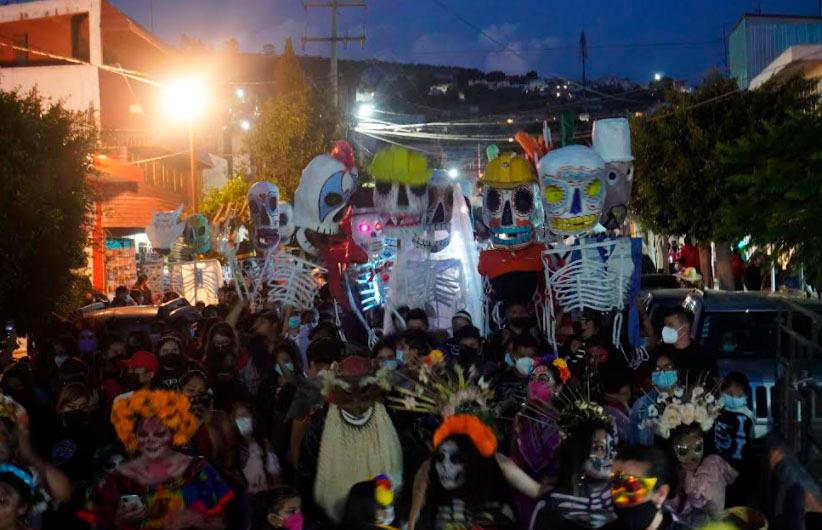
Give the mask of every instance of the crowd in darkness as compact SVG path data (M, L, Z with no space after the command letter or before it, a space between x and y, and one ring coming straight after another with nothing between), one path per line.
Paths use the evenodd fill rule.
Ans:
M430 329L424 310L404 307L393 322L398 330L367 349L346 340L345 319L339 323L325 289L311 311L295 312L272 306L254 312L228 288L223 288L218 305L201 307L197 321L126 334L79 316L36 338L29 356L12 360L8 350L3 356L0 403L0 530L43 529L231 528L240 530L339 528L450 528L551 529L584 528L670 529L693 528L727 517L726 507L756 505L760 466L751 451L753 420L749 382L741 372L719 376L714 358L691 340L692 313L680 307L665 317L664 328L656 331L642 315L649 356L638 365L610 342L608 315L586 310L556 332L562 345L555 355L526 304L506 303L503 325L484 336L466 311L455 313L450 330ZM340 407L343 421L361 427L371 420L374 403L388 403L383 392L345 390L330 400L322 382L329 371L360 381L379 372L402 382L416 381L432 362L445 374L464 369L492 392L494 455L487 455L476 426L442 439L438 417L387 407L386 425L396 429L402 476L379 475L348 485L338 513L329 513L317 489L319 446L328 442L322 426L330 423L329 407ZM656 404L687 391L684 383L700 381L719 409L710 427L696 417L673 424L666 438L654 426ZM115 305L124 305L145 294L145 286L120 290ZM341 457L355 459L372 448L361 447ZM816 502L819 491L810 485L806 503Z

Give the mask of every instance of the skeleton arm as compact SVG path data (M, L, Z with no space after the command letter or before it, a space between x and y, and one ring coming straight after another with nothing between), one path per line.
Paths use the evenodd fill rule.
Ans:
M415 530L416 525L425 503L427 489L428 489L431 464L431 460L427 459L421 466L415 476L413 484L412 497L411 505L408 523L408 530Z

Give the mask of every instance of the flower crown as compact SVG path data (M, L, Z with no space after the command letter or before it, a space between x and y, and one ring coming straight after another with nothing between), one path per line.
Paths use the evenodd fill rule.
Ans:
M447 439L455 435L465 435L470 439L477 450L482 456L487 458L492 456L496 452L497 446L497 440L496 436L491 428L474 415L466 414L460 414L446 418L434 433L433 442L435 448Z
M570 438L573 432L584 424L594 424L614 433L615 429L612 420L603 407L591 399L588 391L585 396L577 387L570 386L557 396L560 405L557 418L557 423L559 427L562 440Z
M572 375L567 363L564 359L558 357L550 363L558 369L560 378L563 384L570 380Z
M138 441L135 433L137 421L142 418L157 418L172 434L172 441L175 446L184 445L198 429L198 422L190 411L190 403L187 397L180 392L163 390L139 390L128 396L117 399L112 405L111 420L119 439L129 451L135 451L138 447Z
M721 410L721 403L702 385L695 385L689 390L679 387L674 390L672 394L664 392L660 393L655 404L651 404L648 408L648 418L644 424L654 426L657 434L663 438L668 439L672 430L681 425L699 424L702 431L709 431Z
M378 504L383 507L386 507L392 504L394 499L393 487L391 482L387 475L379 475L372 479L376 482L375 495L375 499Z

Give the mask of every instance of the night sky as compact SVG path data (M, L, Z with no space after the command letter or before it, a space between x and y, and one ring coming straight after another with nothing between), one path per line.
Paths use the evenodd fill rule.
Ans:
M578 43L581 30L585 30L589 47L588 78L611 75L644 82L656 71L695 83L712 67L725 68L723 25L728 32L743 12L754 12L759 4L764 13L815 15L819 0L575 0L563 2L512 0L370 0L368 9L342 9L339 32L356 34L365 29L369 38L363 51L357 44L341 52L341 58L374 58L406 62L460 65L519 74L534 68L543 76L580 77ZM236 37L243 51L260 51L265 43L273 43L279 53L287 36L293 38L299 54L300 35L327 35L330 24L328 9L304 11L299 0L109 0L145 27L151 29L149 3L154 5L154 31L168 43L176 45L183 32L218 47L229 37ZM309 44L305 54L328 55L328 44ZM519 53L500 51L501 47L482 36L480 29ZM457 11L471 24L462 21L437 3Z

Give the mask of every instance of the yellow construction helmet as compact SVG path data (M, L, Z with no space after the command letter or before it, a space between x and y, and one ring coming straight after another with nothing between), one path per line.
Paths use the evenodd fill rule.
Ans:
M506 188L516 187L524 183L535 182L535 179L531 164L527 159L518 156L514 153L506 153L499 156L487 164L483 180L485 184L497 187Z
M421 154L396 146L391 146L376 153L369 167L370 172L377 182L394 182L406 185L416 186L425 185L431 176L431 171L428 167L426 158Z

